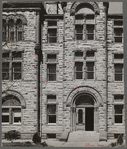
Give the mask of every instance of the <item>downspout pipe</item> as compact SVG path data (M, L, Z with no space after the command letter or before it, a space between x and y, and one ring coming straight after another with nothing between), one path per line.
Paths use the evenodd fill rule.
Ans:
M40 127L40 66L42 54L41 49L41 20L40 22L41 18L41 11L37 11L36 14L36 40L35 49L35 53L37 56L37 66L38 64L37 71L37 131L41 136Z

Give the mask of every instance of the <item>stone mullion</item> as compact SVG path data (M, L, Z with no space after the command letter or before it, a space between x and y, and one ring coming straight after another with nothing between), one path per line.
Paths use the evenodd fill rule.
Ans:
M83 71L84 75L83 76L84 78L82 79L86 80L86 49L84 53L83 51Z

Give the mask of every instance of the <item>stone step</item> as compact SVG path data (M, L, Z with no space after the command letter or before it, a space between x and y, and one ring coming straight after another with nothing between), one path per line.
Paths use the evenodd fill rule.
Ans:
M88 132L84 131L73 131L75 132L71 132L69 135L68 142L99 142L99 133L98 133L94 131L89 131L91 132L86 131Z

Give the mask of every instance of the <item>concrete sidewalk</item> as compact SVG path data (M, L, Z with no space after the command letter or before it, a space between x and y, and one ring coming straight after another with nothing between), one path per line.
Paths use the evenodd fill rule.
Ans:
M77 141L73 142L65 142L53 139L42 139L41 142L46 142L46 144L50 147L108 147L112 142L116 142L113 140L109 140L106 142L107 141L93 142L75 142ZM21 142L19 143L24 142L31 142L33 144L32 140L16 140L13 142ZM2 143L8 143L11 142L4 139L2 139Z

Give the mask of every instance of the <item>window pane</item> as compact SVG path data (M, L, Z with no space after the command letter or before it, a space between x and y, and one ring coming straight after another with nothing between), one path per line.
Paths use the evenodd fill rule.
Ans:
M3 63L2 64L2 79L5 80L9 80L9 63L7 62Z
M47 65L48 69L48 73L56 73L56 64L49 64Z
M17 27L17 29L22 28L22 20L18 19L16 23Z
M114 59L123 59L123 54L114 54Z
M2 53L2 58L9 58L9 53Z
M124 64L115 64L115 73L122 73L123 65Z
M83 25L76 25L75 28L76 33L83 33Z
M83 56L83 52L79 51L78 51L76 52L75 53L75 57L82 57Z
M10 29L14 28L14 20L9 20L8 23Z
M114 26L122 26L123 25L123 21L121 20L115 20L114 22Z
M76 36L76 40L82 40L83 39L83 35L81 34L82 35L77 34L79 35L74 35Z
M48 81L56 81L56 74L49 74L48 77Z
M75 62L75 68L76 66L75 70L78 71L82 71L83 63L81 62Z
M2 115L2 122L5 123L9 123L9 115Z
M87 34L87 39L90 40L94 40L94 35L93 34L89 34L88 36Z
M12 55L13 59L16 58L22 58L22 52L21 51L19 52L13 52Z
M56 54L48 54L47 57L47 61L50 62L55 62L56 60Z
M123 105L115 105L115 114L122 114L123 112L122 113L123 109Z
M115 36L122 36L123 30L123 28L115 28L114 31Z
M87 51L86 56L89 57L94 57L94 51Z
M115 81L122 81L122 75L120 74L115 74Z
M94 63L92 62L87 62L87 71L94 71Z
M48 29L49 38L51 36L55 36L56 37L57 30L55 29Z
M75 18L77 20L83 20L84 19L83 15L76 15Z
M120 102L121 101L122 103L123 99L123 95L114 95L114 98L115 102Z
M48 26L57 26L57 21L48 21Z
M21 63L13 63L13 72L21 72Z
M115 37L115 42L122 43L122 37Z
M94 25L87 25L87 33L94 33Z
M4 32L2 32L2 41L5 42L6 40L6 31Z
M80 110L78 110L78 123L83 123L83 112L80 108Z
M49 43L56 43L57 41L57 37L49 37Z
M22 41L22 32L18 32L18 41Z
M93 79L94 77L94 73L92 72L87 72L87 79Z
M116 117L115 115L115 123L122 123L122 116L121 115L117 115Z
M21 117L14 117L14 123L21 123Z
M47 95L47 99L48 103L51 103L56 102L56 95Z
M93 20L94 19L94 15L86 15L86 19L89 20Z
M76 72L76 79L82 79L84 77L82 75L84 74L81 72Z
M49 123L56 123L56 115L50 115L48 117L49 119Z
M56 105L47 105L48 114L56 114Z
M10 41L14 41L14 32L10 32Z
M2 108L2 113L9 113L9 108Z

